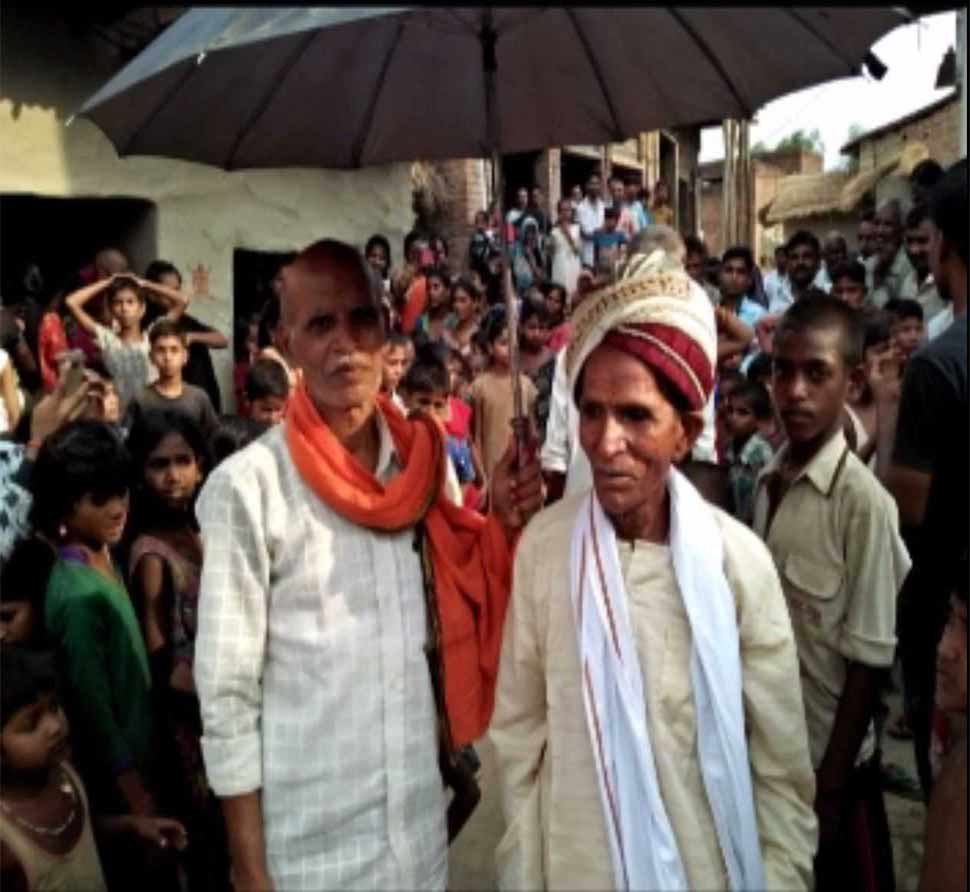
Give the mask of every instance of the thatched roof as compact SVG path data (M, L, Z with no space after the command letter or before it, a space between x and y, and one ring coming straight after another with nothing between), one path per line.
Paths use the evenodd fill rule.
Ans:
M855 209L869 191L875 188L882 179L888 176L896 176L909 177L916 165L930 157L927 147L921 142L913 142L907 144L902 150L895 152L876 166L856 174L844 187L840 201L840 208L843 212L850 213Z
M780 178L777 182L776 196L759 214L765 223L770 225L794 219L801 219L827 215L841 212L840 203L843 189L851 178L849 174L839 171L810 174L796 174Z

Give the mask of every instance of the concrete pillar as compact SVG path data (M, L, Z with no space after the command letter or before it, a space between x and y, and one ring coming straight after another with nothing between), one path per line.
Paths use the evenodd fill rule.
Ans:
M536 161L534 176L534 181L538 187L542 189L547 205L543 210L554 220L556 215L555 209L562 194L561 171L562 158L560 148L551 148L541 152Z

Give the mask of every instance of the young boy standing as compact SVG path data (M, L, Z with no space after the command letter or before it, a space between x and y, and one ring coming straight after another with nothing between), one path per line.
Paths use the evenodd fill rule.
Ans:
M861 309L867 301L866 270L861 262L854 260L835 267L831 272L832 284L832 295L844 301L851 306L857 309Z
M893 358L893 345L888 314L883 311L872 310L864 314L863 364L865 374L852 388L846 409L855 427L856 439L856 454L875 473L875 456L878 428L878 412L873 390L870 381L881 372L884 363Z
M157 374L149 359L150 346L148 334L142 330L142 320L145 314L147 298L156 299L168 309L165 319L175 322L184 314L189 302L187 297L179 291L154 282L149 282L124 274L100 280L76 291L66 298L66 304L82 329L93 337L101 351L104 364L112 375L118 391L122 413L126 410L131 400L148 384L155 380ZM107 292L109 306L117 331L98 322L84 307L103 292Z
M489 316L485 333L490 365L472 384L471 393L473 412L473 441L481 456L486 481L490 480L493 471L508 447L513 428L514 410L506 317L503 309L498 308ZM527 376L520 372L524 411L527 417L533 418L537 394L535 386Z
M925 338L924 316L923 309L916 300L908 299L895 299L887 302L885 309L891 316L891 331L894 348L899 356L903 367Z
M260 423L271 425L279 424L283 419L291 388L289 378L280 363L270 359L259 359L251 366L246 378L245 387L247 402L250 408L249 417Z
M151 361L157 371L157 379L146 387L132 399L128 412L128 430L133 429L142 414L148 411L159 410L173 410L189 417L197 424L208 440L218 427L218 420L208 395L203 389L184 382L182 372L188 360L188 351L185 334L176 322L166 318L160 320L151 328L149 336Z
M445 486L447 496L456 505L463 505L462 484L476 480L476 468L469 450L462 448L462 444L447 434L445 427L450 419L450 376L445 363L438 358L434 346L425 347L402 381L401 390L408 412L424 412L440 421L445 436L449 460Z
M391 399L402 411L407 411L404 403L397 391L409 364L409 349L412 345L411 339L406 335L398 333L389 334L382 353L382 382L381 391Z
M816 888L891 888L893 884L891 846L882 794L873 723L882 677L894 660L896 599L911 562L899 533L897 508L889 495L848 446L843 431L843 411L852 381L862 375L862 326L857 312L836 297L821 296L794 304L780 321L774 340L773 396L789 440L758 478L753 528L764 538L779 570L797 642L811 755L816 772L820 846L816 859Z
M626 246L629 240L627 234L618 228L620 212L616 207L605 207L602 228L596 230L593 237L595 267L598 272L612 275L617 265L624 259Z
M760 426L773 417L773 410L769 394L763 385L746 381L736 386L728 399L725 421L726 433L730 439L725 458L729 468L729 478L733 498L734 516L742 522L750 526L753 518L755 485L759 474L772 458L774 449L760 432Z
M718 335L718 359L722 364L732 356L736 356L743 361L753 344L755 338L754 329L759 320L766 315L765 309L748 296L752 288L754 267L754 258L749 248L736 245L725 252L721 261L720 280L720 302L715 311Z

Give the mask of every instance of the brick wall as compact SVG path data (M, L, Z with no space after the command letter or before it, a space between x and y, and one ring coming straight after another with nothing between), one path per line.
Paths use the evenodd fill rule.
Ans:
M561 196L562 186L561 149L555 148L541 152L535 164L534 183L542 190L545 200L545 205L542 209L551 220L555 220L556 216L555 208Z
M703 238L710 253L720 255L724 249L721 237L721 211L723 182L718 180L705 182L700 185L701 191L701 213L700 228L703 234Z
M910 142L923 142L927 147L931 157L946 168L960 158L959 137L959 102L955 100L925 116L863 142L859 146L860 169L864 170L882 163L900 151Z
M800 153L785 158L781 164L777 163L773 155L770 160L753 159L753 229L751 247L757 263L765 255L771 255L779 239L773 237L776 227L765 228L760 221L760 211L776 197L779 179L786 175L788 165L784 162L789 158L796 158L798 165L807 164L811 167L814 163L813 158L821 158L813 153Z
M800 149L791 151L779 152L771 152L760 155L753 161L757 165L763 165L772 167L784 174L813 173L823 172L823 156L817 152Z
M445 183L445 194L441 196L443 212L439 233L448 241L452 270L463 271L467 269L467 254L475 213L486 208L489 189L487 178L490 174L490 165L477 159L459 159L434 163L434 168Z

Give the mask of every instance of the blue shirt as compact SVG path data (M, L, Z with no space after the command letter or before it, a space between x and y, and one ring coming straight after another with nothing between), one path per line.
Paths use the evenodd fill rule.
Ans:
M597 264L609 262L614 262L619 259L621 247L630 241L624 232L617 230L610 232L602 229L596 231L593 238L595 253L595 260Z
M742 299L739 305L737 314L741 321L753 329L758 321L769 312L764 307L746 295Z

